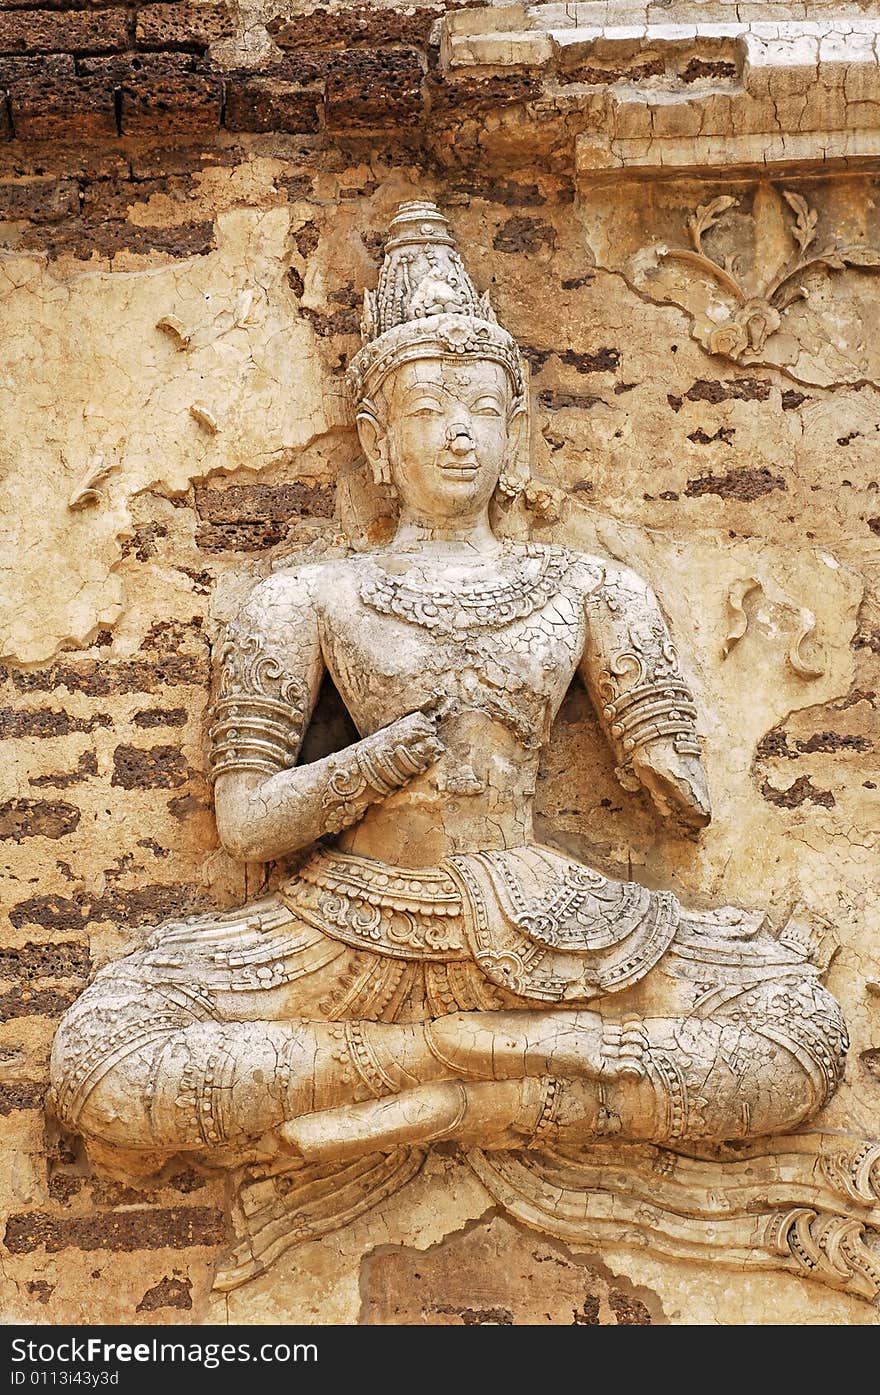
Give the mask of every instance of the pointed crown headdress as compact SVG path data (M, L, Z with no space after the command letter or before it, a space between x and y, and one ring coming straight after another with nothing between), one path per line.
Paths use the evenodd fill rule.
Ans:
M372 395L389 372L404 362L429 357L456 359L475 357L494 360L507 369L516 399L522 399L525 391L522 358L514 338L498 323L487 296L478 294L465 270L449 230L448 223L435 204L419 200L402 203L391 224L377 290L365 293L361 330L362 345L347 370L347 382L357 403Z

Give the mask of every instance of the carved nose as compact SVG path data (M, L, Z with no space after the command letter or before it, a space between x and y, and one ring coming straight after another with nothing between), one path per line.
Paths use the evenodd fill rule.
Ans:
M461 455L468 454L474 447L469 429L463 425L452 425L447 434L449 448L454 454Z

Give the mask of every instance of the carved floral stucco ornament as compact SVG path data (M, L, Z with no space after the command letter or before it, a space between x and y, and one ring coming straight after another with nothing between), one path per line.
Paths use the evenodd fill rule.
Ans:
M722 193L698 205L686 220L689 246L652 243L631 259L630 268L635 284L653 297L683 305L692 316L691 335L706 351L745 366L759 365L780 367L798 381L830 385L836 381L856 381L872 376L872 364L851 362L842 352L842 339L858 344L863 337L842 333L839 311L831 313L822 293L822 282L848 271L874 271L880 268L880 249L834 236L819 241L819 212L798 192L760 184L755 191L751 212L755 248L750 259L743 237L743 213L734 232L729 217L745 203L743 197ZM714 252L706 245L711 233L720 239Z
M807 272L820 268L832 273L849 267L880 268L880 251L868 247L848 246L835 242L820 248L815 247L818 215L800 194L783 189L782 195L794 214L791 230L795 251L774 276L759 285L757 294L750 294L728 265L723 265L705 253L702 238L739 199L729 195L720 196L697 208L687 221L692 248L658 248L658 256L680 261L712 277L733 300L736 307L728 319L713 323L708 316L701 316L694 322L693 335L710 353L723 355L737 362L761 362L767 340L781 330L786 309L797 299L807 299L810 293L801 281ZM797 348L787 349L789 363L797 359Z
M815 1117L837 1089L848 1038L839 1006L820 981L829 964L828 927L802 910L773 917L737 908L688 909L671 892L613 880L535 838L531 820L540 754L572 678L584 681L626 790L642 790L671 824L695 837L711 817L694 699L656 597L627 567L552 544L500 542L489 527L489 500L524 487L512 470L524 408L520 351L470 282L438 209L411 201L393 221L377 295L366 298L363 347L349 369L362 445L374 477L396 488L401 515L390 545L281 570L257 586L222 642L211 741L218 833L232 855L257 862L302 855L277 892L239 908L161 924L140 950L104 968L61 1022L52 1052L53 1107L64 1124L83 1133L95 1157L143 1172L181 1151L235 1177L237 1249L216 1280L226 1290L263 1271L288 1245L332 1231L401 1188L437 1140L455 1144L493 1196L531 1225L584 1240L639 1235L662 1252L794 1270L870 1298L879 1292L877 1145L835 1135L833 1160L815 1177L832 1146L822 1134L780 1138ZM328 670L361 735L344 750L298 765L302 740Z

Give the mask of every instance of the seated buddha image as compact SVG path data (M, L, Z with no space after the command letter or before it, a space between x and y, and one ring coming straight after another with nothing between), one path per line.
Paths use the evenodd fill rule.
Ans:
M262 1160L327 1165L442 1141L483 1149L584 1151L601 1138L677 1146L749 1139L796 1129L824 1106L842 1078L847 1028L792 922L771 931L766 915L729 906L690 910L671 892L613 880L534 836L533 813L539 762L561 703L577 674L583 680L625 789L643 789L662 818L695 838L712 817L693 701L657 600L645 582L621 564L554 545L500 540L490 526L490 502L518 492L526 393L520 349L468 278L445 219L430 202L403 203L391 225L377 290L366 294L362 346L347 370L361 445L375 480L393 489L400 515L390 543L324 560L285 565L257 585L223 638L210 736L217 829L232 858L265 863L300 855L298 869L273 893L231 911L204 913L157 926L137 951L103 968L61 1021L52 1052L53 1108L64 1125L100 1146L164 1157L184 1152L222 1169ZM324 676L330 675L359 733L351 746L307 763L296 763Z

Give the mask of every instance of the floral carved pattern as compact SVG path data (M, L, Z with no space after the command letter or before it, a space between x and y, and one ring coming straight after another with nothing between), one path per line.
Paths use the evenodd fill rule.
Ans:
M659 247L656 254L662 260L679 262L712 279L730 302L727 318L718 320L703 315L694 322L693 335L706 351L745 364L764 360L766 342L783 329L787 311L796 301L809 299L810 291L803 281L807 274L821 269L830 274L850 268L873 270L880 268L880 249L834 241L816 247L818 215L801 194L783 189L782 196L790 210L789 229L793 246L791 254L773 275L762 277L758 285L749 288L735 271L730 258L719 261L707 252L702 241L741 200L724 194L698 207L686 221L691 247Z

